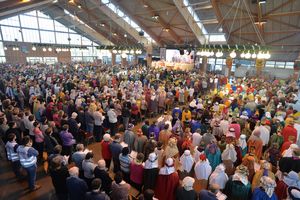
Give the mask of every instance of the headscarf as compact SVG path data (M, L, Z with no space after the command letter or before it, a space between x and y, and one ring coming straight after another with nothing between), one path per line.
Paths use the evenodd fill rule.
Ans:
M226 182L228 181L228 177L226 173L225 172L225 165L223 164L219 164L211 175L209 179L209 185L216 184L218 185L220 189L224 189L225 187Z
M300 188L300 184L299 175L294 171L290 171L287 176L284 176L283 180L285 184L287 184L290 188L290 186L294 186Z
M223 152L221 156L223 161L226 160L232 160L230 161L235 162L237 159L237 152L236 152L234 147L233 144L228 144L227 143L226 148Z
M297 144L291 144L289 148L283 152L283 157L292 157L293 155L294 150L299 148Z
M200 160L196 163L194 170L195 170L196 178L199 180L203 179L208 180L209 175L211 174L212 168L210 165L209 161L206 158L205 154L201 154L200 156Z
M271 198L274 192L274 190L276 186L276 184L274 180L267 176L262 176L264 177L261 177L260 181L260 185L264 190L266 194L267 194L269 198Z
M241 148L241 149L245 149L247 147L246 136L247 135L241 134L239 140L239 144Z
M146 159L145 164L144 168L146 169L149 169L158 168L158 158L156 154L157 153L152 152L154 153L150 153L147 160Z
M167 158L169 158L173 157L177 154L179 153L177 146L177 142L176 138L170 138L168 142L168 146L166 147L165 154Z
M194 163L194 160L190 152L190 150L185 150L181 157L180 158L180 162L182 166L182 171L185 171L189 173L191 170Z
M162 175L169 175L175 172L174 161L172 158L168 158L165 162L165 166L160 169L159 174Z
M247 185L249 181L248 180L249 171L247 167L244 165L239 165L236 169L235 174L233 176L232 180L235 181L239 181L243 183L245 185Z

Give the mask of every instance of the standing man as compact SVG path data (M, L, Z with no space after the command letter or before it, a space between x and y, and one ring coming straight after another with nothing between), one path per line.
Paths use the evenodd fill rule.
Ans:
M7 138L8 140L5 146L6 147L7 155L8 160L11 162L13 170L15 174L18 179L21 178L20 170L21 166L19 157L17 153L15 152L15 148L19 146L18 145L16 141L16 135L14 133L10 133Z
M116 111L114 109L114 105L110 105L110 108L107 113L109 124L110 132L111 136L114 136L116 134L117 130L117 123L118 121Z
M30 191L34 191L39 189L42 187L40 186L35 184L36 180L36 173L37 167L36 163L37 161L37 157L39 154L37 150L32 147L32 141L29 136L25 136L23 139L23 145L21 145L17 148L17 152L19 156L21 165L27 171L28 181Z

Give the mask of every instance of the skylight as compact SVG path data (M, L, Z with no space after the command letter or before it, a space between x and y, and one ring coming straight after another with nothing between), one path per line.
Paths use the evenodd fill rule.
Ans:
M189 3L189 0L183 0L184 5L185 5L190 13L193 17L195 22L202 31L205 37L208 42L216 43L219 42L226 43L225 33L216 34L212 34L208 33L203 24L196 13L192 7Z
M144 37L150 42L155 42L155 40L151 38L151 36L147 33L138 25L127 15L123 12L116 6L108 0L101 0L103 4L104 4L108 7L121 18L125 21L133 28L137 31L143 31L144 33Z

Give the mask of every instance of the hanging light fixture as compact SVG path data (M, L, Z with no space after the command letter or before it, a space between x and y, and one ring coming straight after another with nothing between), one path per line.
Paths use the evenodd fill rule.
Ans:
M264 55L260 50L258 54L257 55L258 60L259 59L263 59L264 57Z
M7 50L7 47L5 45L4 50Z
M230 54L231 59L232 58L235 58L236 56L236 52L234 51L233 50Z
M126 53L122 53L121 56L122 58L126 58L127 56L127 54Z
M34 45L32 48L32 51L36 51L36 47Z
M120 50L118 50L118 53L121 54L123 52Z
M216 53L216 57L222 57L223 56L223 52L221 51L219 51Z
M271 58L271 54L269 52L268 50L265 56L266 59L270 59Z
M59 52L61 51L61 48L56 48L56 51Z
M44 52L48 51L47 50L45 47L41 50Z
M254 60L257 56L258 55L254 52L251 56Z
M50 47L49 46L48 51L52 51L52 48Z
M246 59L250 59L251 57L251 53L248 51L245 55L245 57Z
M245 57L245 53L243 51L240 55L241 58L244 58Z
M114 49L115 50L112 50L113 55L114 54L117 54L118 52L118 51Z

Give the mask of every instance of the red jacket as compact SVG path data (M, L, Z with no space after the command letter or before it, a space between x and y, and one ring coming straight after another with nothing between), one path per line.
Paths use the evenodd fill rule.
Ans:
M101 148L102 154L103 159L107 159L107 160L112 158L112 155L109 147L110 143L111 142L107 142L103 140L100 144L101 144Z
M295 138L294 142L297 141L297 131L292 125L288 125L284 127L282 131L283 139L284 137L284 142L287 142L289 137L290 136L294 136Z

